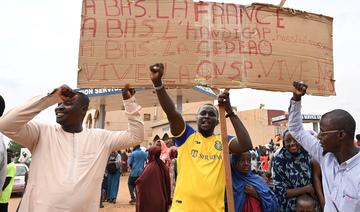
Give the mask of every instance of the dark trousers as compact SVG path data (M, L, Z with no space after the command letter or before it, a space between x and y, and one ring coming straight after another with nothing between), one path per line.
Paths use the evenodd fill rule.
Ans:
M130 194L132 200L135 199L135 194L133 193L137 191L135 191L136 187L135 182L138 178L138 176L136 177L129 176L128 181L128 186Z
M8 203L0 203L0 212L8 212Z

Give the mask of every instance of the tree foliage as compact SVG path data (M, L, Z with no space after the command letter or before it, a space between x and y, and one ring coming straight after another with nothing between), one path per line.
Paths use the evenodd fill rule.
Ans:
M20 155L21 148L25 148L21 145L16 143L12 140L9 142L8 149L9 149L13 151L15 155L18 155L16 156Z

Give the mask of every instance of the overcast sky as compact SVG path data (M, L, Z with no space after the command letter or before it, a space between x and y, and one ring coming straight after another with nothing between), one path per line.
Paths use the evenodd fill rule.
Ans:
M81 0L59 0L55 1L43 0L24 1L2 1L0 8L0 22L1 26L0 39L0 93L5 99L7 104L6 111L15 106L36 95L48 92L63 84L76 88L77 77L79 36L80 36ZM285 7L287 7L330 16L334 18L333 29L334 65L337 97L321 97L305 96L303 103L303 112L309 114L322 114L330 110L338 108L344 109L350 112L360 125L360 101L356 99L360 78L360 60L358 52L360 48L360 30L358 26L360 3L355 0L344 1L312 0L287 0ZM291 93L257 91L249 89L231 91L232 104L238 106L238 110L258 108L260 103L265 104L265 108L287 110ZM37 119L45 122L54 123L53 107L39 115ZM219 2L246 4L250 5L251 1L224 0ZM279 4L281 0L258 0L258 2L273 4ZM359 127L356 132L360 132Z

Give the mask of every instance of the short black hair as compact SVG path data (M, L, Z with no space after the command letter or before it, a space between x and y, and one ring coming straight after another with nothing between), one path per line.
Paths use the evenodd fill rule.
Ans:
M2 96L0 94L0 118L2 116L5 109L5 102Z
M340 109L335 109L324 114L321 119L326 119L331 120L331 123L336 129L343 130L353 139L355 135L356 123L354 119L351 114L344 110Z
M356 137L357 140L360 140L360 134L357 134Z
M89 97L85 94L81 92L76 91L76 93L79 97L79 101L81 105L82 106L86 106L88 108L90 101Z

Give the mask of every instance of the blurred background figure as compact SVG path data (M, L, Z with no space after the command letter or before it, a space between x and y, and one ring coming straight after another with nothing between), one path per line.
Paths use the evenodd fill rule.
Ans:
M8 202L9 202L12 191L13 183L14 185L14 180L16 173L16 167L14 162L13 161L13 153L9 148L7 151L7 172L4 184L2 188L2 192L0 196L0 211L3 212L7 212L8 210Z
M128 172L128 155L127 155L125 150L120 152L121 158L121 175L124 176L125 176L125 173Z
M7 168L7 153L5 143L5 139L1 132L0 133L0 188L2 188L4 184L6 176ZM2 96L0 94L0 117L1 117L5 109L5 102ZM2 193L2 189L0 189L0 194Z
M101 186L101 191L100 204L100 208L104 208L103 202L106 201L107 201L107 171L105 171L105 174L104 174Z
M360 147L360 134L357 134L356 137L356 146Z
M115 204L116 202L119 186L120 180L120 166L121 156L115 151L114 151L110 154L107 166L107 198L108 202L113 203Z
M165 143L168 148L170 148L170 147L175 145L173 141L169 136L167 133L165 133L162 138L162 139Z
M170 158L171 162L169 170L170 181L171 189L171 200L173 197L174 193L176 184L177 172L177 148L174 146L173 146L169 148L170 150Z
M268 151L265 146L260 146L261 153L260 156L260 170L265 173L267 173L269 168L269 158Z
M253 171L255 173L259 172L258 171L258 162L255 150L250 150L251 158L251 171Z
M148 163L140 177L136 181L136 188L137 193L136 204L136 212L167 212L171 204L171 200L170 195L171 191L170 186L170 182L169 169L160 158L161 152L161 147L157 146L154 146L149 149Z
M31 163L32 159L32 156L30 150L26 148L21 148L20 151L20 153L18 161L20 163L24 163L29 167Z
M143 172L145 163L147 159L147 153L143 151L140 149L140 145L136 145L138 146L133 147L133 151L131 155L131 157L129 157L129 165L131 169L130 174L128 180L128 186L131 199L129 202L131 204L135 204L136 202L135 192L136 186L135 182Z

